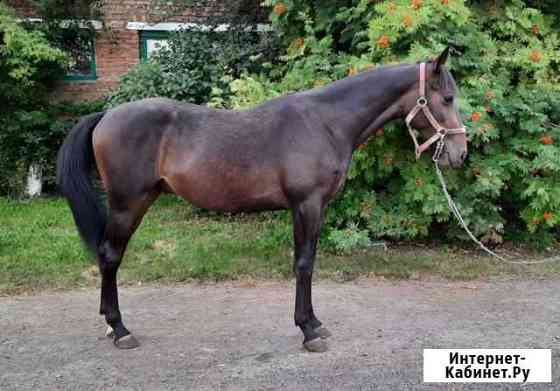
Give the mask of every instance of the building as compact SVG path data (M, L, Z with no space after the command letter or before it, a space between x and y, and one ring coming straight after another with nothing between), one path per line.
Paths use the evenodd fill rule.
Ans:
M210 19L232 13L253 13L256 20L263 20L264 12L259 6L260 0L229 1L225 0L193 0L187 5L177 6L173 9L164 7L170 3L162 0L104 0L102 11L103 19L90 21L96 32L88 41L75 42L76 50L71 51L76 66L63 78L53 95L53 99L71 101L99 99L107 95L118 83L120 78L139 62L147 59L150 55L166 38L170 31L206 24ZM42 22L29 0L8 0L8 4L15 8L21 18L38 23Z

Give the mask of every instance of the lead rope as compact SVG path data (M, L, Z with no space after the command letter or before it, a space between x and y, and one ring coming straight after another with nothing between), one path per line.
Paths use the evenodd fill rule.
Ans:
M439 158L443 150L444 142L442 137L438 142L435 152L432 159L434 162L437 175L448 203L450 209L460 224L472 241L479 245L480 248L489 254L503 262L513 264L522 264L526 265L533 264L540 264L560 261L560 256L553 257L540 260L528 261L514 261L503 257L486 247L483 243L478 240L468 227L455 203L449 193L447 187L445 180L438 163Z

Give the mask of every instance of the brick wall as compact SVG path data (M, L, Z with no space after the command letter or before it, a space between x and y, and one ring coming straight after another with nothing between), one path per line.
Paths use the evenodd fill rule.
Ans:
M149 6L153 5L153 0L107 0L105 5L104 12L106 22L111 28L120 29L126 28L127 23L132 21L139 22L149 22L153 23L165 21L166 22L196 22L203 23L208 17L223 14L226 10L226 5L227 1L221 0L207 0L197 3L195 2L192 7L179 9L168 9L166 13L162 12L164 10L157 11L151 10Z
M37 13L33 7L32 3L30 1L26 0L7 0L7 4L16 9L19 15L27 17L36 17Z
M100 31L96 33L96 68L97 80L71 81L61 81L52 96L53 100L62 101L93 100L102 98L118 85L120 77L127 73L131 68L139 62L139 32L134 30L129 30L125 29L115 29L107 31Z
M162 14L149 9L154 0L106 0L103 12L104 16L104 21L108 29L97 31L96 36L96 67L97 79L81 81L61 81L52 96L53 100L63 101L95 100L105 96L118 85L119 78L139 62L139 31L126 29L128 22L185 22L204 23L210 16L218 16L234 10L226 9L227 0L205 0L179 12L173 12L164 18ZM30 4L27 0L8 0L8 4L14 7L22 17L33 17L37 16ZM254 0L257 4L260 0Z

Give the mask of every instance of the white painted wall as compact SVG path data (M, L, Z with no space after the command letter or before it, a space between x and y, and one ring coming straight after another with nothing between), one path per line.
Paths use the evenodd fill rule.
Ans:
M26 185L26 196L33 197L40 196L42 192L42 171L40 166L36 164L32 164L29 168Z

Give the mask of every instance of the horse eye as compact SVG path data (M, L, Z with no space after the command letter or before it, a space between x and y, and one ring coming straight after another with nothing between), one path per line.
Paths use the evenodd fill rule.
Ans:
M451 104L453 101L454 97L451 95L446 95L448 96L444 96L444 103L447 104Z

